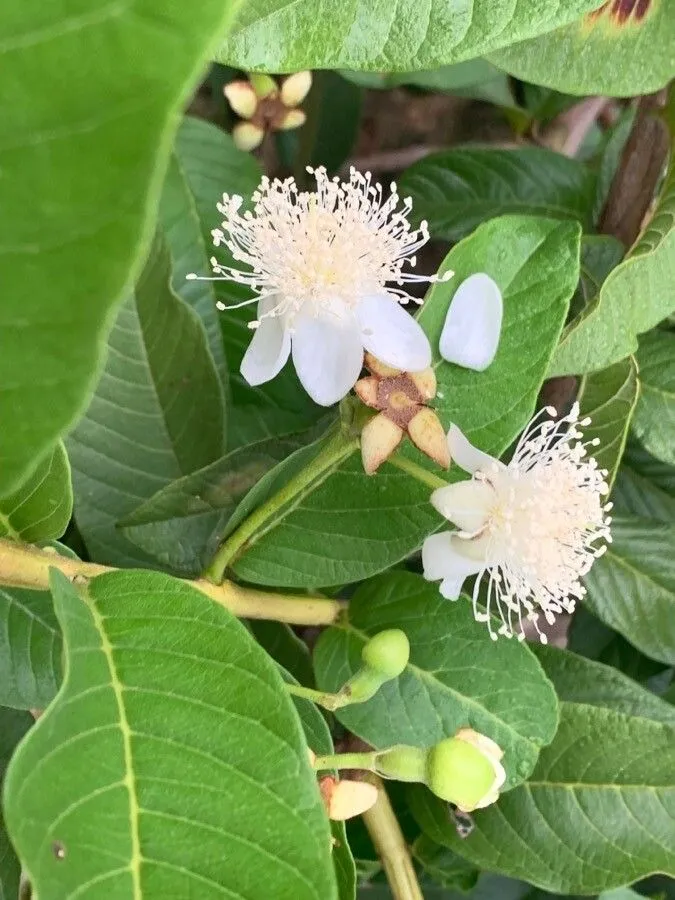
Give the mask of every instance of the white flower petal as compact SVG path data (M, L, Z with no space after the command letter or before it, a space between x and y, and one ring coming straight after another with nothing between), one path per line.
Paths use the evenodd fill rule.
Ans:
M496 498L495 492L489 484L479 481L465 481L435 490L432 494L430 500L436 510L463 531L472 533L481 530L485 525L488 519L490 510L494 505Z
M257 314L260 322L241 362L240 372L251 387L267 382L277 375L287 361L291 347L290 335L282 317L264 316L277 304L274 296L259 300Z
M292 358L301 383L312 399L320 405L329 406L342 399L351 389L358 379L363 365L363 348L357 324L352 317L345 318L326 314L317 316L300 313L295 318L292 339Z
M462 542L458 544L450 531L444 531L430 536L424 540L422 551L422 558L424 578L429 581L441 580L451 582L457 582L460 587L465 578L482 570L483 566L482 562L466 556L462 553Z
M460 429L453 424L447 434L448 445L452 461L458 464L461 468L470 473L478 471L488 473L496 467L499 471L505 467L501 462L473 446Z
M482 371L488 367L496 355L502 325L503 309L502 295L496 283L485 273L478 273L471 276L460 285L451 302L440 338L439 349L442 357L446 360L471 369Z
M385 294L365 296L356 307L356 316L361 327L363 347L384 363L404 371L416 372L428 368L431 364L431 349L428 338L416 320L394 299Z

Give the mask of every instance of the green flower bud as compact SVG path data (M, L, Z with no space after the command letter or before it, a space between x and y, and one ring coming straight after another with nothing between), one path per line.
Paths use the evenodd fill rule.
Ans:
M489 805L498 799L499 791L507 776L500 762L502 751L494 742L470 729L461 729L455 737L442 741L429 750L427 755L426 784L439 798L453 803L461 810L467 812Z
M404 632L398 629L389 629L379 633L369 640L362 650L362 659L366 666L383 676L383 681L396 678L404 671L408 663L410 650L408 638Z
M278 86L276 81L269 75L262 73L249 73L249 80L258 98L263 99L274 95L278 93Z

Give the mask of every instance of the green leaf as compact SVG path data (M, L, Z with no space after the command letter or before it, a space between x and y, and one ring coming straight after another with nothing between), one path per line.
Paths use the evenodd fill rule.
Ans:
M485 100L506 107L515 107L515 101L509 83L508 75L480 57L455 64L422 71L385 73L344 71L342 75L360 86L373 89L389 89L399 86L410 86L472 98Z
M624 636L629 642L649 656L669 664L675 663L675 559L673 551L675 544L675 524L664 525L650 520L630 518L613 520L612 527L613 542L585 577L586 594L584 601L595 615Z
M576 95L601 94L630 97L654 92L666 85L673 75L672 45L675 40L675 3L670 0L624 0L620 2L607 2L580 20L532 40L514 44L490 56L495 63L517 77Z
M316 118L315 133L309 155L309 163L314 167L325 166L329 173L336 172L349 156L358 138L363 102L363 90L337 73L328 71L313 73L313 89L307 101L309 107L314 104ZM301 153L306 138L300 137Z
M524 217L504 217L485 224L450 251L440 271L451 268L457 273L451 282L434 285L418 318L430 337L432 347L437 347L448 305L460 282L477 270L486 272L498 282L504 297L504 319L497 357L487 371L478 373L436 360L438 393L435 404L444 428L455 421L473 442L489 453L501 455L530 419L578 277L580 227L575 223ZM387 462L374 477L365 476L360 458L353 454L330 463L292 502L286 503L256 529L231 567L240 578L256 583L290 587L315 587L337 585L367 578L392 566L420 547L423 539L437 528L441 520L429 503L430 488ZM325 451L326 441L320 441L311 448L302 449L266 476L234 515L230 529L247 513ZM464 476L455 466L450 472L450 481ZM418 452L406 447L403 452L424 460Z
M309 650L307 644L297 636L289 626L281 622L260 620L249 620L248 624L250 629L257 641L274 660L290 675L301 684L310 687L314 687L314 677ZM332 750L315 750L322 755L327 754ZM308 704L315 709L314 704Z
M232 562L232 570L242 579L256 583L278 586L313 587L338 585L369 577L408 555L439 523L439 517L427 501L431 490L388 464L373 478L366 477L355 444L345 461L342 456L316 476L294 500L285 504L258 528L247 542L241 555ZM332 440L330 436L297 451L263 478L244 500L232 517L226 535L253 510L300 472L311 466Z
M634 681L611 666L587 659L569 651L549 646L539 645L532 647L547 675L552 681L559 699L566 702L608 708L629 716L645 718L675 726L675 708L639 685Z
M191 273L206 274L210 269L209 258L211 249L203 237L201 224L195 202L178 157L174 151L170 161L162 193L159 210L159 224L171 254L172 266L171 286L176 295L192 307L202 321L207 336L209 349L224 388L228 386L228 373L216 302L216 294L212 281L189 280L185 277Z
M144 256L179 109L198 81L214 37L222 37L239 0L207 0L196 7L153 0L122 5L95 6L82 0L68 0L40 10L19 0L11 0L6 6L3 51L2 106L5 111L0 128L0 190L3 300L0 415L0 496L14 489L84 409L102 363L106 333L112 323L113 310L136 273ZM45 79L45 73L58 73L58 77Z
M44 591L27 590L16 588L0 588L0 705L21 709L44 709L54 698L61 680L61 637L50 594Z
M600 467L609 471L607 482L611 487L621 460L634 410L638 401L638 369L633 357L629 357L605 370L585 376L581 381L578 397L580 403L582 416L590 416L592 425L584 428L584 440L589 441L597 439L599 443L597 447L589 447L589 452L597 461Z
M4 777L4 774L15 747L33 723L33 717L26 712L0 708L0 788ZM21 867L5 830L2 812L0 808L0 900L17 900L19 893Z
M71 515L73 502L70 467L63 443L58 442L51 453L41 460L37 467L17 489L0 499L0 536L28 542L42 542L61 537L68 525Z
M274 664L227 611L184 584L159 573L117 572L97 577L79 592L57 571L52 582L56 612L63 630L67 658L66 677L59 695L14 756L6 777L5 810L8 830L41 900L59 900L76 892L118 897L154 898L176 896L269 898L331 900L336 896L330 856L330 834L300 724Z
M615 506L615 512L622 515L633 514L640 517L653 519L667 523L675 522L675 468L652 457L634 440L629 439L612 495Z
M401 677L384 685L369 702L340 709L336 714L345 727L377 749L403 743L426 748L468 726L496 741L503 750L509 788L521 782L532 770L541 747L552 740L557 726L557 703L553 688L526 644L515 641L492 641L485 625L474 622L471 606L466 597L453 604L441 598L437 588L412 573L396 572L377 578L360 587L349 603L349 618L323 632L314 651L314 665L320 690L335 691L361 666L361 651L367 640L380 630L400 627L407 635L411 645L410 663Z
M647 451L664 462L675 465L675 334L657 331L641 337L639 346L638 361L640 372L640 398L636 407L633 428L638 438Z
M150 560L116 530L116 523L167 484L214 461L223 454L222 387L207 347L205 331L196 313L170 290L169 258L158 241L133 294L121 308L109 338L107 364L89 408L69 438L68 445L73 471L76 521L91 556L101 563L147 566Z
M595 191L595 176L579 162L549 150L531 147L514 150L499 150L484 148L454 149L426 157L406 171L400 182L401 192L413 197L415 218L427 220L433 237L456 241L473 231L479 224L497 216L510 213L539 215L565 219L577 219L589 228Z
M571 304L571 313L575 316L579 315L590 301L596 296L607 276L621 261L624 255L624 248L620 241L608 235L583 235L581 243L580 278L579 286Z
M640 900L644 895L638 893L627 887L623 887L608 891L604 891L599 895L598 900Z
M160 208L160 220L173 256L173 288L200 316L206 329L210 349L224 383L228 380L220 315L215 306L218 291L214 282L184 279L188 273L211 275L210 259L213 254L212 229L219 225L222 218L216 207L224 192L249 195L260 181L260 167L252 156L237 149L229 135L214 125L201 119L185 117L177 132L173 155L165 183ZM225 300L230 298L227 283L218 285Z
M596 297L566 329L560 344L554 356L549 375L581 374L605 368L636 351L638 346L638 335L653 328L675 308L675 300L671 287L675 278L675 167L673 165L656 212L649 225L625 260L610 273Z
M423 834L416 840L411 849L414 859L422 868L425 874L438 884L446 888L464 892L471 891L476 885L480 873L478 869L456 854L446 848L436 844Z
M234 450L202 469L171 482L123 518L117 526L122 534L151 557L176 572L184 575L195 576L203 570L216 549L216 540L242 497L255 485L267 471L297 448L299 441L271 439Z
M621 672L634 681L645 684L651 679L668 671L663 664L649 658L635 649L625 638L603 623L585 607L579 606L575 612L568 633L567 648L577 654L596 661ZM649 684L650 690L655 689Z
M328 7L316 0L276 0L272 3L253 0L244 6L229 39L221 46L216 55L217 61L243 69L281 72L312 68L339 68L379 71L429 69L482 55L488 51L544 32L574 20L597 5L597 0L569 0L564 5L548 0L543 0L535 6L494 4L487 0L450 5L444 0L429 0L422 11L412 0L403 0L394 6L378 0L362 7L353 1Z
M543 749L529 782L502 796L496 805L472 814L476 827L466 839L459 838L447 815L447 808L424 789L409 792L413 813L428 836L458 853L476 865L526 881L552 892L592 894L635 881L653 872L675 873L675 789L671 781L675 758L675 727L643 716L633 716L587 703L566 701L561 704L561 722L553 744Z

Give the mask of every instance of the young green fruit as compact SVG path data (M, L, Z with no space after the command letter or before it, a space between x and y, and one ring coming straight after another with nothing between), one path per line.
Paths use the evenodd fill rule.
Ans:
M488 738L470 729L462 729L452 738L445 739L428 751L427 759L426 784L439 798L455 804L462 811L469 812L495 802L498 798L500 789L506 778L506 773L500 761L504 753L499 746Z
M364 646L361 656L364 663L367 667L382 675L384 680L390 680L398 677L405 669L409 660L410 648L408 639L405 633L399 629L388 629L377 634Z

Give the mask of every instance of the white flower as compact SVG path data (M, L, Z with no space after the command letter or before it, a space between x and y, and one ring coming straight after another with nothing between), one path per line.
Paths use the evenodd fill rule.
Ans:
M251 287L257 295L257 322L250 323L256 331L241 364L241 372L248 383L255 386L274 378L291 355L302 385L316 402L327 407L344 397L357 381L363 364L364 348L389 366L417 373L432 364L429 342L420 325L399 305L411 299L403 290L385 284L437 280L402 271L405 264L415 267L415 253L429 238L426 222L414 231L407 219L413 203L405 198L400 208L395 183L385 201L380 184L372 184L370 173L363 175L351 169L348 184L328 177L324 168L308 169L316 178L316 192L300 192L292 178L272 181L265 177L252 197L254 210L241 213L242 197L225 195L218 208L224 217L221 229L213 230L214 244L227 246L235 260L247 265L247 272L210 260L217 280L233 280Z
M452 425L447 437L451 456L463 469L473 474L473 479L435 490L430 499L437 510L460 529L433 534L423 544L424 577L428 580L441 580L441 595L456 600L466 577L479 574L472 592L475 620L487 622L492 639L497 639L490 622L493 605L503 621L498 634L513 636L515 624L520 640L523 636L523 614L531 621L545 644L546 638L537 627L538 608L550 624L561 610L571 611L585 592L580 580L610 541L608 505L601 499L608 491L605 471L599 469L595 460L587 457L579 425L586 426L591 420L578 421L579 407L576 403L570 414L557 421L542 420L542 414L555 415L555 408L545 408L534 418L522 436L508 466L473 447L459 429ZM487 612L478 608L481 576L487 572Z
M496 354L500 337L503 314L503 301L500 289L491 277L484 273L476 273L461 283L455 293L449 306L439 343L440 354L447 361L478 371L483 371L491 364Z

